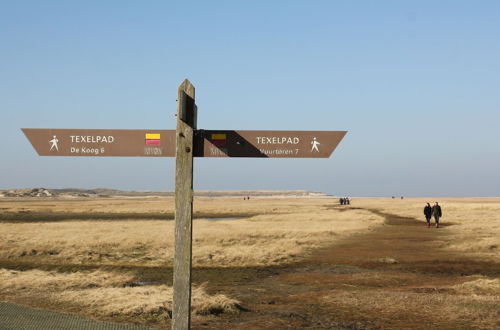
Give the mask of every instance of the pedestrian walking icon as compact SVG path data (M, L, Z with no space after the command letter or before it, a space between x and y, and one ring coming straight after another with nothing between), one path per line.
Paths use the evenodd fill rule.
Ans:
M316 137L314 137L312 143L311 141L312 147L311 152L315 151L318 152L319 152L318 145L320 145L320 142L317 141Z
M58 146L58 141L59 141L55 135L54 134L53 139L49 140L50 146L50 150L51 152L54 148L57 151L59 151Z

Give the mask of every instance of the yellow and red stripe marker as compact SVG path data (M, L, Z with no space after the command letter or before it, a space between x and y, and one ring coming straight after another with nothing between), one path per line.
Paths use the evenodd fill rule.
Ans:
M218 133L214 134L211 134L211 142L216 146L226 146L227 141L227 137L226 134Z
M160 133L146 133L145 136L145 143L146 145L150 145L159 146L160 144L160 137L161 139Z

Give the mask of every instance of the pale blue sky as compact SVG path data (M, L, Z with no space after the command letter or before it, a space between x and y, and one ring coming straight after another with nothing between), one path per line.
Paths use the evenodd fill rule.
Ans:
M350 196L500 196L500 14L500 1L247 1L0 1L0 147L2 154L0 165L0 189L23 187L102 187L143 190L172 190L174 182L174 159L38 157L21 131L20 127L59 128L104 128L175 129L176 90L183 79L188 77L196 87L199 129L344 130L350 131L330 159L195 159L195 189L305 189Z

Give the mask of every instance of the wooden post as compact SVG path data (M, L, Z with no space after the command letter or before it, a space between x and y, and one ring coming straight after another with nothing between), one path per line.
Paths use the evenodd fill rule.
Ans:
M175 204L175 240L173 286L173 294L172 329L177 330L189 329L191 321L191 277L192 255L192 223L193 201L193 131L196 127L196 120L197 111L195 103L195 88L187 79L179 86L178 93L176 139L176 173Z

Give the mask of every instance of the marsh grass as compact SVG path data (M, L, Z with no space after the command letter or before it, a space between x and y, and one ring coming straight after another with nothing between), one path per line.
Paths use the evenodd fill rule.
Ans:
M467 295L475 295L496 296L498 299L499 304L500 302L500 278L490 278L478 276L472 276L470 281L455 285L450 287L451 291L452 291L458 294ZM500 309L499 312L500 315Z
M164 219L173 215L173 197L155 198L53 199L0 200L0 262L12 269L0 269L0 298L11 301L39 299L83 308L85 314L100 317L158 320L170 317L172 289L163 278L157 285L133 286L144 279L146 271L156 272L172 268L174 223ZM390 199L354 199L350 207L339 207L335 199L307 198L252 198L248 202L238 198L220 198L198 197L193 204L198 218L193 224L193 264L194 268L214 270L216 277L219 269L241 270L286 265L307 258L312 251L337 242L351 235L387 224L381 212L398 215L404 219L421 219L422 225L408 226L409 230L434 230L437 238L432 248L455 252L454 256L468 255L477 263L487 259L498 262L500 241L500 199L438 199L443 208L442 229L425 228L422 210L427 199L420 198ZM500 282L494 273L482 272L483 276L462 277L459 282L442 283L437 287L421 287L421 274L406 272L398 273L358 272L340 273L344 287L322 297L325 304L347 309L349 313L363 317L376 314L388 325L394 320L418 319L419 314L439 315L435 318L481 328L490 328L499 317ZM193 309L198 316L239 311L239 298L221 294L202 284L203 279L196 284L193 295ZM460 258L441 261L435 267L440 273L428 271L422 274L433 274L439 278L459 274L466 265ZM405 267L399 260L388 256L374 260L382 267ZM323 277L327 286L330 274L314 274L319 282ZM235 217L240 219L211 221L212 217ZM413 268L421 267L410 258ZM15 271L16 267L32 270ZM414 235L405 232L409 239ZM367 210L377 210L378 214Z
M234 267L275 265L296 260L312 249L335 241L338 236L364 229L382 223L382 218L362 210L353 210L342 212L326 208L324 203L332 203L332 199L285 199L255 198L247 202L234 198L200 198L195 201L196 212L201 218L193 223L193 265L208 267ZM170 198L149 200L128 198L127 203L136 204L136 214L130 219L126 218L130 215L129 205L125 207L123 199L110 199L106 205L108 212L103 212L102 200L80 201L75 211L69 213L69 206L74 205L74 201L63 201L60 206L51 201L52 212L44 211L48 216L70 218L71 214L88 216L88 220L54 221L5 222L0 224L0 259L28 262L62 264L171 266L173 257L173 240L174 222L162 221L141 218L144 213L153 216L169 213ZM25 204L15 204L18 213L21 208L33 213L33 217L49 206L39 201L32 201ZM106 221L92 220L96 213L98 217L119 215L122 220ZM213 216L222 217L247 216L236 220L208 220ZM145 208L151 208L154 213L143 212Z
M425 315L429 315L429 320L434 319L434 328L440 328L440 322L445 328L449 327L449 322L456 324L464 324L460 328L470 327L473 323L474 328L485 329L490 329L495 326L495 320L498 320L500 301L500 297L492 295L463 295L440 293L420 293L380 290L361 291L339 291L323 297L325 303L342 306L358 314L359 319L363 319L365 315L378 315L378 319L384 320L386 326L393 324L390 328L399 328L400 324L411 323Z
M142 270L163 268L172 266L174 221L162 220L173 214L173 198L156 198L61 199L0 201L2 212L0 219L0 261L12 268L24 269L24 271L0 270L0 297L16 301L24 298L37 297L38 301L49 301L53 304L78 306L85 309L85 314L100 317L136 317L156 320L168 317L171 309L172 288L163 282L157 285L131 286L133 282L144 281ZM193 243L193 267L245 267L279 265L303 258L312 249L331 243L340 237L382 223L383 219L363 210L342 212L324 207L332 204L332 199L256 198L243 202L242 198L195 198L195 216L201 218L194 222ZM193 290L193 310L198 316L239 311L239 301L215 291L209 294L203 284L197 284ZM238 220L208 220L213 217L238 217ZM105 268L123 267L115 272ZM29 269L31 265L45 269ZM135 268L141 270L136 272L128 270Z
M56 304L66 303L83 307L90 311L90 314L97 316L129 317L140 314L142 318L170 318L172 308L172 287L165 285L136 286L136 277L130 273L102 271L84 271L73 273L62 273L54 271L43 271L39 270L19 271L0 269L0 288L4 296L15 296L15 300L37 295L37 299L47 299ZM208 294L204 283L193 288L192 308L194 313L202 315L235 312L239 311L239 302L222 294Z

